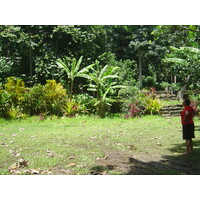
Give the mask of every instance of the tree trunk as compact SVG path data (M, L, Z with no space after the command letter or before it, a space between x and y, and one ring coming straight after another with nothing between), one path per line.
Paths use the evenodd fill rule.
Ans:
M105 112L106 114L105 108L105 104L102 100L102 98L100 92L100 86L98 83L97 88L97 101L100 103L98 103L96 108L97 114L98 116L102 118L105 117Z
M30 75L32 79L32 51L30 46L29 53L29 59L30 57L29 61Z
M185 78L184 83L185 83L181 88L177 95L177 99L181 101L185 100L184 99L185 93L186 90L191 76L189 75Z
M139 49L138 53L139 61L139 87L141 90L142 86L142 53Z
M74 81L75 80L71 79L71 83L70 92L70 99L72 99L73 89L73 85Z

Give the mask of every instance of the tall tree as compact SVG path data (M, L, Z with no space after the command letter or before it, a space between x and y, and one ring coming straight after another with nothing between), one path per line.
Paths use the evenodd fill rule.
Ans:
M182 87L179 93L182 100L184 93L186 89L189 89L189 87L194 87L190 89L193 89L198 87L200 83L199 79L200 79L199 71L200 67L200 49L191 47L182 47L178 48L174 47L171 47L171 53L167 54L167 58L164 59L164 62L167 62L172 64L172 68L173 68L176 75L178 77Z

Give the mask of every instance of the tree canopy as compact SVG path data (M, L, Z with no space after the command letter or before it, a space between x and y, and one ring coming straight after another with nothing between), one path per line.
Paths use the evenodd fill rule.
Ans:
M39 83L45 84L47 79L53 79L57 81L65 83L66 87L71 78L69 75L66 66L70 66L70 62L72 62L72 66L76 64L75 61L81 59L81 67L78 62L76 69L81 70L86 66L94 64L95 60L99 60L103 66L118 66L120 70L119 76L123 77L124 81L118 80L121 85L130 84L139 86L141 88L155 87L162 90L164 85L176 84L181 87L182 83L190 76L186 88L199 89L199 61L200 31L200 26L196 25L115 25L64 25L27 25L23 26L19 25L0 25L0 81L5 82L7 77L15 76L23 79L27 86L32 86ZM57 63L62 61L65 57L69 58L65 66L67 78L61 75L62 70ZM87 83L86 79L77 78L73 89L75 93L78 93L78 85ZM98 56L105 55L102 57Z

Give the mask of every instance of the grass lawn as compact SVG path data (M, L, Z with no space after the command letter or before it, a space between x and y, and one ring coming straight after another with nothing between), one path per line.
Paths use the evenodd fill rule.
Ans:
M67 174L74 175L78 174L82 175L95 174L192 174L200 174L200 146L199 133L200 122L199 118L195 118L196 132L194 142L194 153L191 155L183 155L185 148L181 130L180 117L166 118L158 116L145 116L141 118L127 119L117 118L119 117L101 119L94 117L82 116L84 117L70 118L48 119L42 121L37 117L31 117L27 119L19 121L15 120L11 121L0 119L0 174Z

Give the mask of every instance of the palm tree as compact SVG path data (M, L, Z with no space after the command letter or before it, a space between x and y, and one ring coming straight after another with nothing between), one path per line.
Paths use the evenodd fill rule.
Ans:
M81 56L78 61L76 59L72 59L71 65L70 66L68 65L69 59L70 58L66 57L62 60L63 59L58 59L56 63L60 68L64 69L67 74L67 75L70 80L70 99L72 99L73 89L74 84L74 80L76 77L80 77L87 78L86 75L89 71L89 69L93 67L95 65L93 64L92 64L83 68L80 70L79 71L83 56Z

